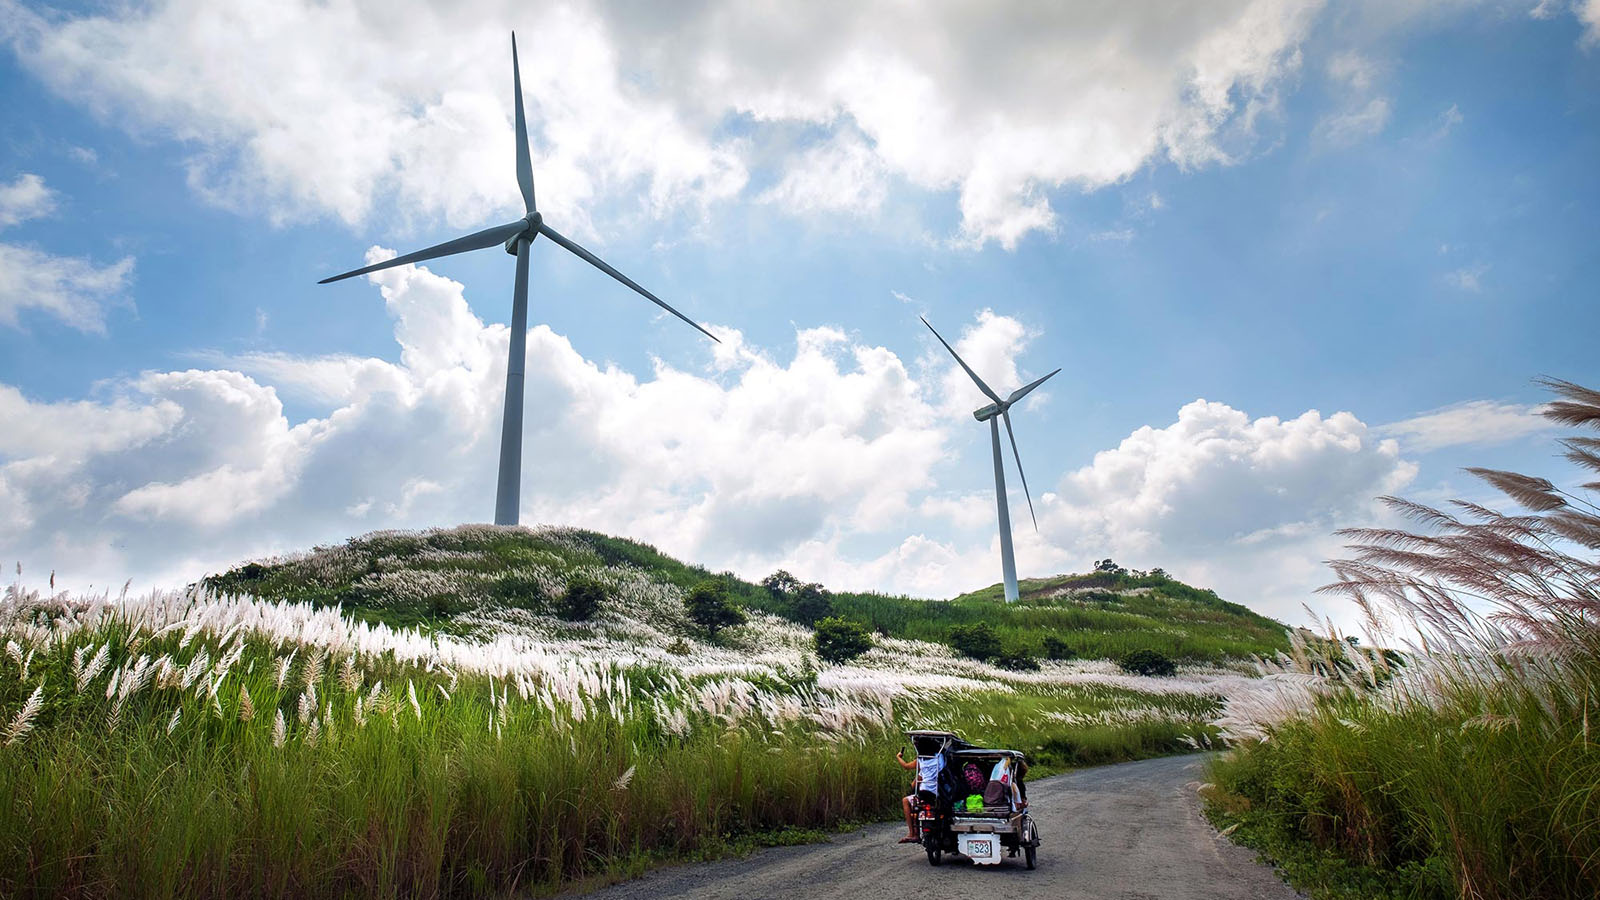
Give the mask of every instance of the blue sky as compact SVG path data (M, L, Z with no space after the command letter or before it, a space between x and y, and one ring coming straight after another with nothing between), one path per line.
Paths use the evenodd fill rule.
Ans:
M1023 575L1080 569L1101 556L1168 570L1289 620L1324 577L1333 528L1381 521L1374 495L1488 497L1458 467L1484 464L1573 479L1536 416L1538 374L1594 383L1600 221L1600 4L1223 2L1181 13L931 3L914 24L872 3L759 16L739 5L708 4L674 19L623 4L480 10L461 24L423 4L207 5L172 1L132 7L0 5L0 86L7 111L0 170L0 550L35 576L53 569L70 585L181 582L231 562L381 528L456 524L490 517L512 261L497 249L326 287L315 280L359 265L371 246L403 252L516 216L506 31L519 29L541 205L551 222L726 339L720 349L545 241L534 246L524 520L599 527L757 578L779 564L831 584L944 596L998 579L987 434L966 414L983 403L916 321L926 314L998 390L1063 367L1014 417L1041 527L1034 533L1010 470ZM420 24L385 26L393 10Z

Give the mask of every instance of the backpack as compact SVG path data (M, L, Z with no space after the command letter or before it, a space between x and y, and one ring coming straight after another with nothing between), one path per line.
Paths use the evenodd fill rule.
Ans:
M983 774L975 763L967 762L963 768L962 775L966 786L972 793L978 793L983 790L988 780Z

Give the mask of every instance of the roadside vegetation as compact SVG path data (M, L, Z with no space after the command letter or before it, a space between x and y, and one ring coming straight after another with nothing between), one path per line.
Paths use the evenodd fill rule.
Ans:
M1354 557L1332 564L1339 580L1328 589L1347 596L1366 613L1370 643L1405 651L1376 653L1351 640L1322 642L1320 653L1299 653L1299 667L1335 679L1309 714L1286 714L1213 766L1207 804L1214 822L1277 861L1298 887L1324 898L1554 898L1600 896L1600 541L1599 481L1569 487L1511 472L1477 469L1473 472L1523 509L1513 515L1460 500L1441 510L1390 497L1389 504L1416 528L1348 530ZM1592 429L1600 425L1600 392L1551 380L1556 399L1541 411L1556 423ZM1591 473L1600 472L1600 438L1584 434L1561 441L1566 458Z

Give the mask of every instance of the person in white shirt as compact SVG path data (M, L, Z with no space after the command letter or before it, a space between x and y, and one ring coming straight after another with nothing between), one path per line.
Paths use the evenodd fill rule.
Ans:
M938 776L944 765L943 754L937 753L927 757L919 757L914 761L908 761L903 756L903 751L897 751L896 758L901 767L908 770L918 770L910 793L903 798L903 806L909 834L898 843L911 843L920 840L917 833L914 806L918 792L927 792L932 795L937 795Z

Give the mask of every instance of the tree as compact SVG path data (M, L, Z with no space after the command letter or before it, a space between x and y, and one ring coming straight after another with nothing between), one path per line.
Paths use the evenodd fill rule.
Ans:
M598 582L585 576L576 576L569 580L565 591L556 605L556 610L561 617L568 621L589 621L598 610L606 595L604 587Z
M683 602L691 620L706 630L709 635L715 636L720 629L742 625L747 621L745 614L730 601L725 584L719 581L708 579L697 583Z
M1103 560L1097 560L1095 563L1095 571L1117 575L1126 574L1126 569L1108 558Z
M780 569L762 580L761 585L775 599L783 599L800 587L801 583L795 576L785 570Z
M842 663L858 657L872 648L874 642L865 627L859 623L830 615L817 621L813 644L818 657L827 662Z
M958 625L950 628L948 638L950 645L959 652L969 657L983 661L988 661L1000 655L1002 651L1002 645L999 637L987 622L980 622L968 625Z
M1160 652L1152 649L1141 649L1130 652L1118 662L1123 670L1133 674L1164 677L1174 675L1176 667L1172 660Z
M1042 646L1046 657L1052 660L1070 660L1076 658L1076 653L1066 642L1054 635L1046 635L1042 640Z
M808 583L801 586L793 592L790 602L792 618L804 624L813 625L820 620L833 614L831 596L827 590L817 583Z

